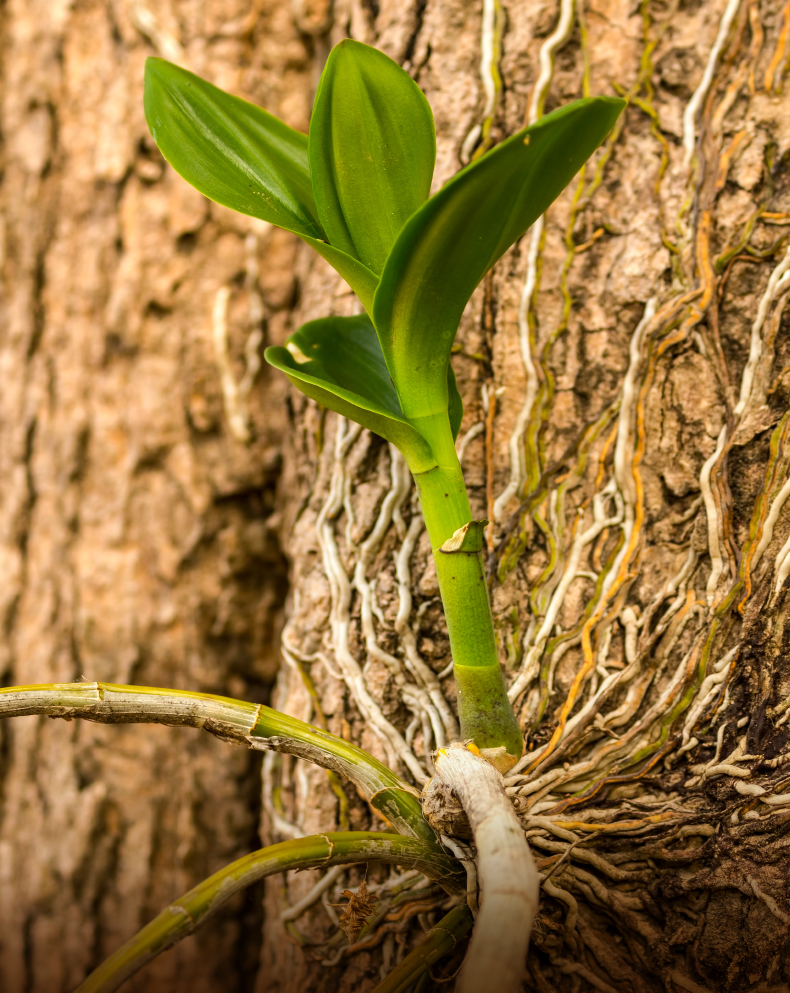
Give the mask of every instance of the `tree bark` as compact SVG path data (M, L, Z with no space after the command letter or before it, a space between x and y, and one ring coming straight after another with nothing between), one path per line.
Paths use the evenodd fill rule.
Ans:
M777 3L736 1L697 4L439 3L336 7L331 42L349 33L400 60L427 93L437 121L437 187L478 149L567 101L588 94L624 94L632 101L614 135L538 225L498 263L467 308L454 361L466 408L461 436L475 517L487 517L490 584L504 665L528 740L529 755L507 782L546 880L529 962L533 990L780 990L790 982L790 891L781 866L788 799L783 773L788 685L784 654L786 556L787 304L788 134L785 124L788 13ZM286 493L301 472L307 504L293 502L287 546L295 568L277 701L387 756L371 704L355 690L350 659L363 668L367 690L382 716L408 737L427 774L437 732L392 673L399 664L413 683L419 658L438 674L447 699L453 700L447 643L427 541L411 489L387 528L374 528L400 470L385 444L294 397L301 447L286 462ZM275 916L308 882L273 880L268 883L266 961L279 989L363 988L420 930L378 930L381 952L348 953L328 974L312 961L323 952L284 941ZM275 795L293 825L313 831L338 807L320 772L268 769L287 789ZM353 311L355 303L324 264L313 261L294 321ZM323 942L333 930L325 912L298 921L305 942ZM349 796L351 822L367 825L367 813Z
M250 432L229 429L233 397L224 395L213 337L229 289L225 335L232 375L241 384L245 344L254 332L267 333L287 316L294 292L293 240L210 204L165 167L148 133L142 110L142 64L150 53L178 59L305 129L309 111L310 49L281 5L216 2L204 5L87 0L78 4L11 1L3 9L3 260L0 537L3 685L86 679L174 686L266 701L278 662L277 642L287 569L276 533L275 498L286 419L283 382L262 369L238 422ZM94 725L28 718L3 723L0 879L0 987L10 993L71 991L99 962L178 895L228 862L258 847L259 763L249 753L188 730ZM129 983L128 990L249 990L257 970L261 892L236 900L210 930L182 944Z
M163 166L148 137L141 110L142 58L152 53L176 60L306 130L314 85L329 46L348 35L375 45L403 64L426 92L437 122L437 189L474 152L580 95L624 93L632 101L613 137L537 226L496 265L467 308L453 361L466 408L461 440L474 515L488 518L489 577L503 663L529 744L527 765L506 781L546 881L528 965L532 990L782 990L790 981L790 894L785 872L786 608L788 331L782 276L790 217L787 110L788 11L776 0L710 0L697 4L427 0L153 3L88 0L75 6L8 2L3 14L4 264L1 521L5 684L94 678L178 686L263 700L274 674L287 553L291 586L275 706L346 736L395 764L384 721L405 735L427 778L431 750L446 731L440 712L418 702L428 667L452 705L449 650L428 543L405 469L383 442L319 410L264 369L244 399L244 350L256 328L278 345L299 322L359 306L335 273L292 238L208 204ZM257 844L257 770L248 756L192 732L23 720L3 727L0 970L4 990L64 991L178 893ZM329 906L282 925L279 914L311 890L319 872L268 881L263 928L256 893L133 980L129 989L368 990L440 915L443 895L427 890L376 929L368 947L341 954ZM304 763L273 756L263 766L263 841L340 827L381 827L354 793ZM364 876L354 868L334 881L324 905Z

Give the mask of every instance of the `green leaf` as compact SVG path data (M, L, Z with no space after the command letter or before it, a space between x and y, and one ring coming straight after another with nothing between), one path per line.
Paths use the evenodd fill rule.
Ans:
M321 78L311 120L309 136L309 156L312 181L318 215L331 244L361 261L379 275L394 241L408 217L424 203L429 194L435 159L435 134L431 108L420 89L403 69L380 51L355 41L344 40L332 50Z
M284 372L298 389L324 406L346 416L395 444L403 454L413 472L425 472L437 464L426 441L403 417L398 397L392 384L375 330L367 315L351 317L329 317L307 323L289 338L286 347L268 347L264 357L273 366Z
M377 284L377 277L355 259L327 242L314 201L308 163L307 136L293 129L263 109L227 93L182 68L156 57L146 60L144 104L146 120L160 151L179 175L210 199L237 211L267 221L299 235L342 275L369 310Z
M447 374L448 384L448 412L453 441L457 438L460 429L464 411L463 402L459 392L452 364L448 361L448 370Z
M399 963L371 993L405 993L409 990L420 989L416 982L439 961L457 949L459 942L475 923L471 911L466 903L461 903L452 909L427 932L417 947Z
M411 419L431 416L448 408L447 367L450 351L464 307L480 280L499 258L551 204L610 131L625 104L623 100L601 97L576 101L512 136L455 176L410 218L400 233L388 257L374 301L373 316L388 367L398 393L405 416Z
M67 719L82 718L105 723L152 723L182 727L190 726L215 734L227 741L241 742L294 755L334 771L353 784L362 796L402 834L435 844L435 834L423 816L417 791L386 766L360 748L328 732L265 706L211 694L156 687L134 686L94 682L6 687L0 689L0 719L19 716L48 715Z

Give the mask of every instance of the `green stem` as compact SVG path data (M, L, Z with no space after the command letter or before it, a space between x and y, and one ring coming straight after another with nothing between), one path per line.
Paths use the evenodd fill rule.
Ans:
M428 931L423 940L410 954L403 959L375 989L372 993L403 993L436 963L454 951L459 941L469 930L473 923L473 916L465 903L454 908L432 928Z
M461 467L457 458L447 415L443 414L414 420L414 425L430 443L439 464L429 471L415 474L423 514L430 539L447 623L458 695L458 708L462 737L473 739L480 750L503 771L514 763L523 753L523 738L507 694L500 666L482 556L482 540L475 545L473 528L463 548L455 551L442 550L442 546L460 529L473 520ZM483 529L477 528L476 534L481 538Z
M277 844L250 854L230 864L176 900L97 968L77 989L74 993L112 993L148 962L199 928L218 908L239 891L272 874L295 869L327 868L331 866L360 862L376 861L416 868L456 892L465 888L466 879L454 859L417 840L392 834L369 832L345 832L312 836Z
M398 832L438 847L436 836L423 816L417 791L376 759L361 749L329 733L265 706L215 695L163 688L85 682L66 684L46 684L0 689L0 718L39 715L69 719L80 718L103 723L153 723L200 728L228 741L254 748L291 754L327 768L353 783L366 799Z

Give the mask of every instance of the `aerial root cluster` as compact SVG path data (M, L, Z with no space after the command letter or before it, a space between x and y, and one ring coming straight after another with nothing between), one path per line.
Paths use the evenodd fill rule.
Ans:
M627 97L648 120L660 158L656 190L685 168L686 195L676 215L661 217L676 276L671 287L648 301L632 332L627 369L617 393L553 474L542 463L554 395L551 350L573 317L570 281L577 258L596 241L575 244L575 232L613 167L621 125L578 181L567 216L560 322L541 326L541 274L546 245L542 219L520 245L523 280L518 324L525 390L508 441L509 473L489 503L497 584L540 545L545 562L515 620L502 619L503 642L510 644L509 694L529 735L529 750L503 782L537 858L544 900L534 941L559 975L577 975L598 989L639 988L634 968L645 948L663 948L655 910L656 889L691 862L704 867L684 883L688 894L717 878L734 880L736 859L724 842L748 852L751 838L771 839L782 829L790 802L785 755L749 751L750 718L733 715L745 663L744 630L779 609L790 568L787 516L790 416L764 420L777 378L775 342L790 294L790 248L783 233L770 253L756 239L789 217L759 210L736 239L716 256L715 205L737 151L751 139L740 126L758 92L772 93L781 80L780 40L766 40L754 2L728 0L700 80L683 114L683 145L678 162L657 124L651 60L664 28L642 4L644 59ZM383 495L374 525L362 542L351 541L355 498L346 464L353 447L367 443L357 429L336 417L330 491L315 525L332 602L330 630L320 651L300 651L297 613L283 640L294 677L318 663L339 680L365 722L379 738L389 761L421 786L433 775L430 751L458 738L446 683L420 655L416 634L427 601L414 602L411 568L422 526L405 468L393 448L389 450L390 489ZM698 349L720 383L723 414L699 471L699 494L668 523L679 528L686 550L648 603L636 599L636 579L648 568L646 502L641 468L648 443L648 405L661 368L683 347ZM718 312L732 268L744 255L761 262L766 276L751 322L748 358L736 375L727 367L718 333ZM761 485L749 510L749 535L737 546L727 468L732 454L767 426L772 433ZM554 57L578 24L572 0L562 0L555 28L543 44L528 120L536 120L552 85ZM365 681L373 661L386 667L410 716L402 732L385 716ZM381 549L394 547L399 608L395 623L380 610L372 570L382 568ZM769 874L737 885L781 922L786 915ZM462 455L476 438L497 431L495 391L487 385L487 420L472 424L458 442ZM605 922L615 920L637 940L630 952L603 941ZM790 718L790 701L783 701L767 715L778 729ZM275 825L284 823L270 784L268 806ZM562 627L568 602L581 601L576 620ZM756 67L771 45L777 46L762 79ZM358 624L363 652L350 651L352 625ZM489 31L488 67L498 37Z

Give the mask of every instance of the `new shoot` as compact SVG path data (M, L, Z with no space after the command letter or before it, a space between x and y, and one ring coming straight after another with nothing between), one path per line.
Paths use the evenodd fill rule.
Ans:
M433 552L451 645L462 738L473 740L483 756L504 772L523 754L523 737L507 694L499 661L482 554L484 521L474 520L454 444L464 412L449 357L461 316L476 286L501 256L551 204L612 129L625 101L602 96L575 101L515 134L466 167L430 197L436 149L432 111L418 85L396 63L374 48L346 39L332 50L319 83L308 135L300 133L258 107L222 91L185 70L158 58L147 60L145 110L151 132L163 154L179 174L210 199L296 233L332 265L356 293L366 313L350 317L331 316L305 324L281 347L268 347L264 357L306 395L396 444L414 476Z

